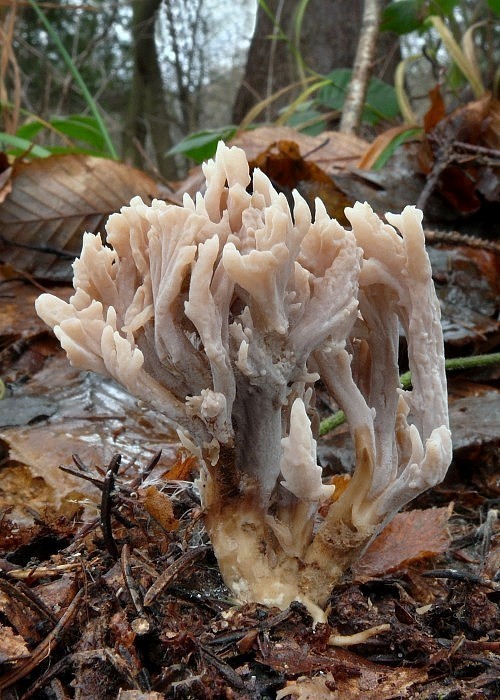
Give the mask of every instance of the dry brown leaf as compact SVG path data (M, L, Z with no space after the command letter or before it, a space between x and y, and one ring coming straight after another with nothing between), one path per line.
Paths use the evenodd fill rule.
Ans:
M408 693L414 685L426 682L428 675L424 669L401 668L395 669L380 667L368 668L365 662L360 664L358 671L350 677L343 674L333 674L329 671L327 674L310 678L300 678L287 684L285 688L277 693L278 700L350 700L354 698L361 698L365 700L390 700L409 697Z
M439 85L435 85L429 92L430 106L424 117L424 128L427 133L435 127L446 115L446 109Z
M140 195L148 204L158 193L155 182L146 174L125 164L110 160L83 155L62 155L40 159L27 163L15 163L12 174L12 190L0 207L0 260L43 279L62 280L72 279L71 264L75 256L80 253L82 234L87 231L104 233L104 222L110 214L117 211L135 195Z
M452 512L453 504L448 507L404 512L397 515L373 542L360 560L356 563L353 573L355 580L363 582L375 577L393 572L411 563L446 551L450 543L450 537L446 526Z
M308 160L302 157L299 145L294 141L280 140L270 144L266 150L249 162L251 168L258 168L268 175L275 186L279 187L291 199L292 190L297 189L308 203L313 212L315 205L315 200L318 196L323 202L330 216L337 219L341 224L348 224L343 210L354 203L335 185L331 178L312 160Z
M176 531L179 526L179 522L174 514L172 503L168 495L160 491L153 484L145 489L140 489L138 492L139 498L150 515L166 532Z
M192 480L194 473L198 471L198 458L188 453L184 449L180 449L176 457L176 460L173 465L163 476L163 480L171 480L188 481Z
M25 641L22 636L15 634L11 627L6 627L0 623L0 663L18 658L30 656L30 652L26 645Z
M447 116L444 112L444 108L440 103L440 97L437 93L432 96L431 108L425 119L426 138L423 139L418 159L421 170L425 174L436 172L440 175L436 182L436 188L445 199L452 205L453 209L463 215L468 215L481 209L483 197L488 201L497 202L500 188L497 162L500 143L500 102L487 94L479 100L462 105Z

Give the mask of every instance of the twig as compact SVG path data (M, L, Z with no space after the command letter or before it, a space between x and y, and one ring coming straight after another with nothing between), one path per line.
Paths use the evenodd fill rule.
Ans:
M120 560L122 573L125 585L130 595L133 605L138 613L142 613L143 609L143 606L140 593L133 578L129 557L130 554L129 545L125 543L122 548Z
M134 606L139 616L131 621L131 626L136 634L141 635L148 633L151 627L149 620L145 615L142 600L142 594L135 582L132 573L129 556L130 553L128 544L124 544L122 548L120 560L122 573L125 585L128 591Z
M16 586L1 576L0 579L0 588L12 598L16 598L24 607L28 607L35 611L40 616L44 619L52 622L52 624L57 624L57 618L45 604L31 589L19 581Z
M111 459L104 480L102 492L100 515L100 523L103 534L105 546L109 553L115 560L119 558L119 551L113 536L111 522L112 500L111 496L114 486L114 480L115 476L118 471L121 461L121 455L115 454Z
M72 601L52 631L47 636L31 653L28 659L15 668L0 679L0 690L7 688L23 678L31 672L44 658L48 657L53 650L61 640L68 627L71 620L76 611L84 593L82 588L74 597Z
M237 672L228 664L221 659L215 654L204 646L200 644L201 656L207 660L217 668L217 669L233 687L242 690L246 689L246 686L244 682Z
M19 581L24 579L28 579L31 581L44 577L53 576L58 576L62 573L81 568L81 562L75 562L73 563L62 564L51 566L37 566L14 569L7 572L7 577ZM26 593L31 592L31 589L27 588Z
M156 580L148 590L144 597L144 607L150 606L156 597L163 589L166 586L194 560L211 548L209 545L201 545L201 546L188 550L169 566Z
M129 487L130 491L134 491L137 487L146 480L149 475L157 465L160 459L162 454L161 448L151 459L147 466L131 481Z
M466 571L462 571L455 569L439 569L435 570L422 572L422 576L429 578L448 579L483 586L494 591L500 591L500 584L490 580L484 579L479 575Z

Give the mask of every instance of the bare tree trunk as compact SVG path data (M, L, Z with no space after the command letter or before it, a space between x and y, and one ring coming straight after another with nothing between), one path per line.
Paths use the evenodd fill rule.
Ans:
M278 33L275 24L259 4L255 29L248 55L245 74L236 99L233 111L233 121L238 124L252 107L267 96L296 81L300 77L290 44L294 45L296 11L302 5L301 0L267 0L266 4L283 33L281 38L273 39ZM351 68L354 62L363 14L363 0L309 0L301 25L299 41L295 48L306 66L317 73L324 75L336 68ZM394 71L399 59L399 45L396 37L383 33L378 41L374 74L391 82ZM274 103L270 111L270 119L276 117L280 108L290 103L294 95L290 92ZM290 45L282 36L287 37Z
M295 80L295 73L292 56L286 41L279 37L280 26L286 34L292 25L293 16L298 5L298 0L268 0L267 5L273 17L267 14L262 5L258 6L255 29L248 54L244 78L238 91L233 109L233 119L235 123L239 123L251 108L256 104ZM288 103L289 98L285 96L276 102L267 110L266 119L272 119L281 106Z
M155 41L155 27L156 15L161 5L162 0L136 0L133 4L132 30L134 49L134 72L123 144L124 157L135 165L143 167L147 139L149 135L155 154L156 164L160 173L167 178L173 179L176 175L175 162L165 157L165 153L172 146L165 100L163 83Z
M379 31L381 12L381 0L365 0L363 16L351 80L347 92L343 107L339 131L349 134L354 134L359 127L368 85L371 76Z

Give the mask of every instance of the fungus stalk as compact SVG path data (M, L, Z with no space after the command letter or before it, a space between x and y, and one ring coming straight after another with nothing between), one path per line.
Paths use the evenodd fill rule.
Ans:
M220 144L215 159L203 165L207 189L193 200L185 194L182 207L155 200L149 208L138 198L108 219L106 245L99 235L85 234L81 256L74 263L74 294L67 303L46 293L36 301L37 313L51 326L74 366L108 375L175 421L181 442L200 457L201 470L198 482L207 526L223 578L238 600L287 607L293 599L303 601L318 621L332 588L384 523L414 497L443 479L451 459L440 313L424 243L420 211L408 206L400 215L387 214L385 224L366 203L346 209L351 231L329 217L321 200L316 201L314 218L302 197L295 191L293 211L264 174L256 169L251 179L244 151ZM356 465L347 489L335 500L334 487L323 482L310 421L315 411L315 384L320 380L346 416L355 447ZM400 325L406 335L413 388L406 392L399 386L398 347ZM331 502L324 517L317 512L324 501Z

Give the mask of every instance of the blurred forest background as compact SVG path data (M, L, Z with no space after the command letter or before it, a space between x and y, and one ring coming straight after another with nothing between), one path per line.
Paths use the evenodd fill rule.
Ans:
M0 3L1 37L0 89L2 116L0 144L13 157L65 152L85 152L117 158L171 181L183 178L191 161L185 155L205 157L219 137L231 137L240 125L247 127L265 123L290 124L312 135L342 127L341 118L362 31L369 74L361 122L354 125L354 131L369 140L394 125L418 126L429 105L428 92L438 85L448 111L488 92L497 94L499 75L498 17L500 0L257 0L135 0L4 0ZM195 132L197 141L182 141Z

